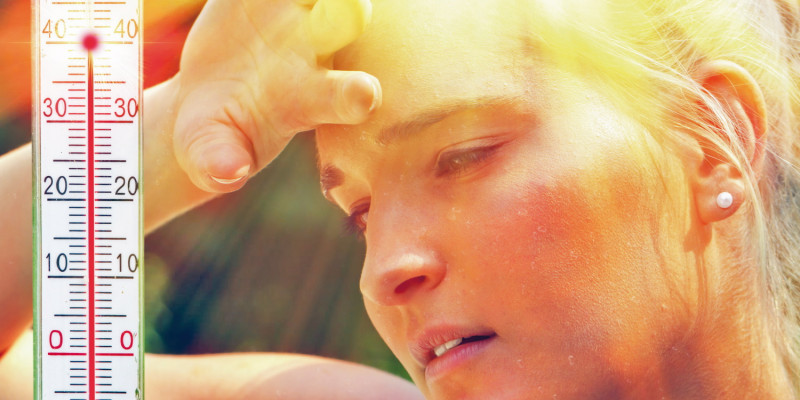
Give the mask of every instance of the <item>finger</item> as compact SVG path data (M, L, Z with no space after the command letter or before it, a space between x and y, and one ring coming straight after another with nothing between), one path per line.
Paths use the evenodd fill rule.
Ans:
M176 125L176 132L174 144L176 157L180 165L194 184L205 191L218 193L235 191L245 184L255 163L252 153L252 146L247 138L241 133L237 127L221 122L204 120Z
M328 55L340 49L354 40L364 31L371 18L372 7L370 0L318 0L311 10L305 22L312 45L318 55Z
M311 7L318 1L316 0L295 0L296 3L302 6L307 7Z
M354 124L363 122L382 103L382 93L380 84L376 78L366 73L354 71L319 70L308 79L303 80L303 87L297 89L299 109L303 111L304 121L309 128L322 124Z

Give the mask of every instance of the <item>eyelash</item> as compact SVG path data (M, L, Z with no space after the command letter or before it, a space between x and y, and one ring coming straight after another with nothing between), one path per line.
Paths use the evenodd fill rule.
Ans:
M440 178L445 175L457 175L462 173L470 167L487 159L500 147L500 143L492 146L477 147L459 150L455 150L444 154L445 157L440 157L437 162L435 175ZM343 219L344 229L348 232L362 238L366 230L366 221L361 220L369 211L369 204L365 204L357 207L348 215Z
M441 177L447 175L459 175L471 167L486 160L494 154L497 149L502 145L499 144L489 146L468 148L460 150L456 150L442 154L437 161L436 168L436 176Z
M343 222L345 230L350 233L355 235L360 238L363 238L366 228L366 223L360 220L364 215L369 212L369 203L355 208L350 214L345 217Z

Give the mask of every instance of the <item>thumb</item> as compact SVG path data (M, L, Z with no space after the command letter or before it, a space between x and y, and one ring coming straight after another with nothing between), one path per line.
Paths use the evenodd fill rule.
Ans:
M363 122L370 114L382 104L382 92L380 83L375 77L363 72L354 71L318 70L308 79L304 79L297 91L298 95L299 110L303 110L305 123L310 127L322 124L355 124Z

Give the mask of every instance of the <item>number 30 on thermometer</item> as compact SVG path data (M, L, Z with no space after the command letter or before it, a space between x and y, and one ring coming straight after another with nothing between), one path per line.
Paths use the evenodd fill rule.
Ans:
M72 400L143 399L143 350L142 287L143 283L141 145L142 96L141 75L141 6L139 0L74 1L35 0L33 37L34 81L33 121L34 127L34 195L35 389L36 399Z

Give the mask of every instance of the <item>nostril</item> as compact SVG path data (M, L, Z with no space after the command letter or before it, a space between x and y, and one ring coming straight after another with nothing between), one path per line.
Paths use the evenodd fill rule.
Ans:
M399 285L395 288L394 292L399 295L404 293L415 286L421 285L427 278L424 276L418 276L413 278L406 280Z

